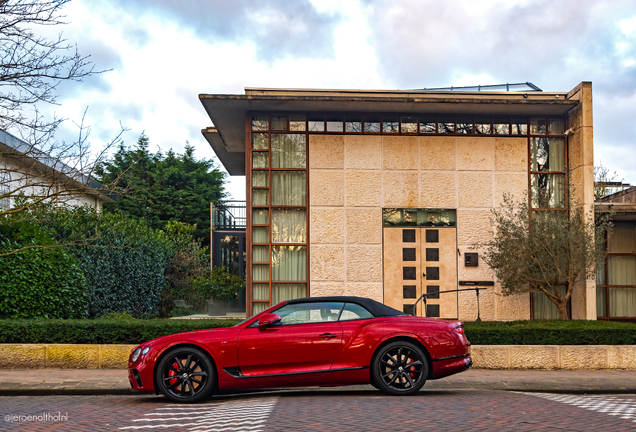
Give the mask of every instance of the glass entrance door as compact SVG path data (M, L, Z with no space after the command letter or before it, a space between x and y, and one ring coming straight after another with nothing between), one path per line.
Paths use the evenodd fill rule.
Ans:
M456 228L452 227L437 228L401 227L385 227L383 236L384 294L384 304L417 316L424 316L423 301L418 302L416 311L413 306L423 292L427 293L426 317L458 318L458 293L439 293L457 289L457 245Z

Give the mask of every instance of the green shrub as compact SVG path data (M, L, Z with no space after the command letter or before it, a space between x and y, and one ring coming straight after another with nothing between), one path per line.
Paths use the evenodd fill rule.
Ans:
M152 317L158 315L158 307L162 291L166 285L165 271L169 261L173 254L173 245L162 231L152 229L143 221L131 220L117 214L100 214L88 206L72 209L58 209L45 214L46 225L54 239L61 243L75 243L67 250L74 255L83 272L89 287L88 310L88 318L94 318L110 313L128 313L135 317Z
M526 321L504 322L465 322L465 329L468 340L475 345L631 345L636 344L636 324L615 322L599 321L561 320L557 321Z
M100 319L90 320L86 319L80 320L0 320L0 343L95 344L138 344L158 337L187 331L227 327L237 324L240 320L188 319L181 320L175 319L151 319L147 320L133 319Z
M14 222L6 218L0 222L0 254L39 244L45 247L27 249L0 257L0 290L3 294L0 298L0 318L85 318L87 309L87 285L83 274L74 257L56 246L55 242L38 225L25 221Z

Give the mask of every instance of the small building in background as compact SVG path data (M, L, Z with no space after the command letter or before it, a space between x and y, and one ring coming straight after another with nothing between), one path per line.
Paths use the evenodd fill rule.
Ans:
M486 244L492 237L491 210L501 205L505 192L517 200L527 200L532 210L568 211L569 201L591 213L594 205L592 83L583 82L568 92L545 92L530 83L398 91L245 88L245 94L203 94L199 97L214 126L202 131L230 175L246 175L245 275L247 316L255 314L281 301L306 296L353 295L371 298L398 309L421 316L475 320L479 314L485 320L545 319L559 317L556 307L542 294L502 297L493 271L479 258L484 249L471 247ZM573 319L597 319L597 288L593 279L575 287L570 306ZM444 292L469 287L486 288L480 295L479 309L475 291ZM414 303L425 292L428 303ZM566 199L566 185L569 180L571 197Z
M0 130L0 209L8 209L14 207L15 199L22 194L28 198L45 198L44 202L74 206L88 205L100 210L104 202L115 202L119 200L118 196L105 190L101 183L74 168L69 166L62 161L63 156L44 153L35 146L20 139L5 131Z
M597 290L597 313L598 319L607 320L636 320L636 187L629 187L599 199L595 200L595 207L599 212L610 207L613 211L613 228L606 242L607 255L603 266L597 270L596 284Z

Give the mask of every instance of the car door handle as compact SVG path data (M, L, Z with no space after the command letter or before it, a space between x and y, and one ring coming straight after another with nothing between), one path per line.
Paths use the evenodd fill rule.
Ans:
M330 339L335 338L338 336L335 334L329 333L325 333L323 334L322 334L318 337L325 339Z

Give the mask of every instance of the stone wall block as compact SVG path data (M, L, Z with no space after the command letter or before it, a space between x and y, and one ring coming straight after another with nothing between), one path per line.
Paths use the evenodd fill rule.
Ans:
M129 354L137 345L100 345L100 368L105 369L126 369L127 367Z
M458 244L467 245L485 244L492 239L493 229L491 222L491 210L486 210L458 209L457 212L458 225L457 229L458 237Z
M560 346L561 360L561 369L568 369L576 370L580 369L604 369L608 367L607 354L607 346Z
M495 169L498 171L510 171L527 172L528 168L528 144L526 138L496 137L498 138L494 138L495 146Z
M345 145L345 169L357 169L380 170L382 167L382 136L356 135L344 135ZM313 158L312 154L309 158Z
M376 207L380 208L381 204L381 171L347 171L345 175L346 187L346 205L356 207Z
M632 345L627 345L623 346L607 346L608 353L609 369L628 369L632 370L636 369L636 346Z
M335 296L340 296L345 295L345 286L344 282L313 282L310 286L310 297Z
M383 166L383 170L413 170L418 168L418 137L414 136L382 136Z
M433 136L418 136L419 150L419 168L423 170L443 170L454 171L456 167L456 150L455 137Z
M345 286L345 291L344 295L351 296L357 296L370 298L374 300L378 301L382 303L383 299L383 290L382 283L355 283L347 282Z
M343 208L312 208L310 212L310 222L311 244L331 244L344 243L344 228L345 224Z
M309 174L310 178L310 206L332 206L336 207L344 205L344 171L311 170Z
M457 203L456 196L457 188L456 173L451 171L445 172L433 172L421 171L419 175L419 207L426 208L457 208Z
M309 159L309 169L344 169L344 135L309 135L309 154L311 155Z
M346 242L349 244L382 244L382 210L378 208L363 209L357 208L346 208L346 225L347 237Z
M508 194L512 198L514 203L527 202L528 198L528 175L525 173L495 173L495 189L494 202L496 207L502 206L504 194Z
M346 253L346 282L382 282L382 251L381 246L348 246Z
M493 178L491 173L476 173L460 172L458 175L458 208L491 208L493 205Z
M62 344L48 345L48 354L47 367L72 368L99 368L99 345L82 345Z
M520 345L511 346L510 359L510 367L514 369L535 369L552 370L559 369L559 357L558 346L542 346L528 345L524 346Z
M479 369L509 369L510 351L510 347L503 345L482 345L478 346L474 345L471 348L471 357L473 361L473 367Z
M418 172L392 171L384 171L382 180L383 190L383 207L418 208Z
M19 369L26 368L42 368L46 367L46 345L34 344L2 344L0 347L0 368L6 369L11 368Z
M457 137L457 170L462 171L484 171L493 170L495 165L494 159L494 138L472 136L470 137Z
M495 298L496 320L501 321L528 320L530 319L530 295L527 293L522 293L506 296L501 295L500 284L496 282L495 285Z
M344 263L345 261L345 246L323 245L311 245L310 268L311 281L344 281L345 269Z

